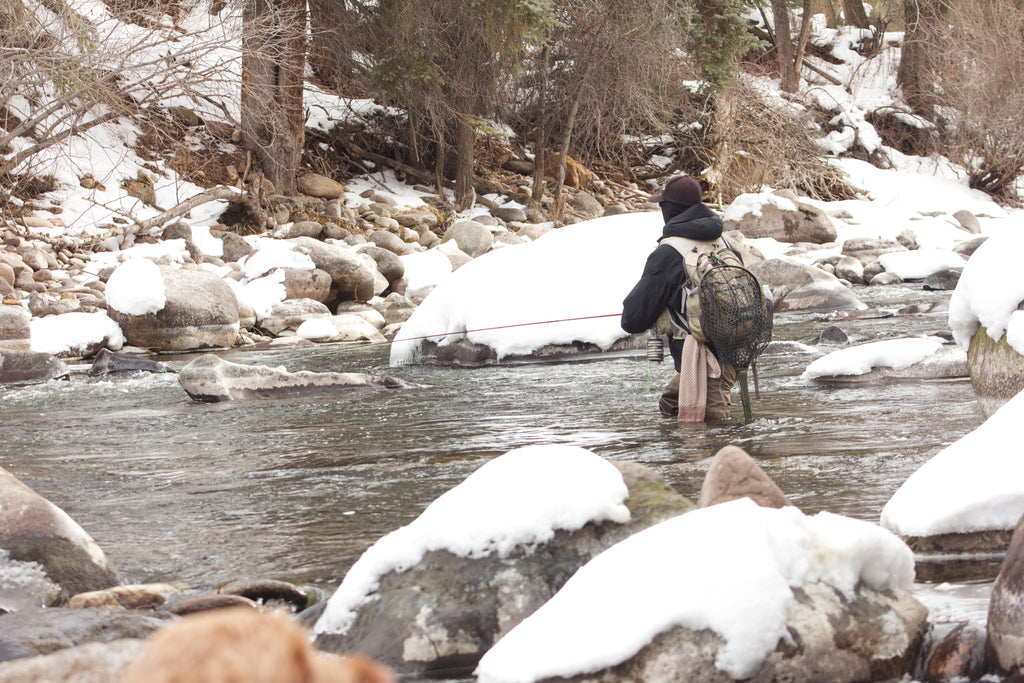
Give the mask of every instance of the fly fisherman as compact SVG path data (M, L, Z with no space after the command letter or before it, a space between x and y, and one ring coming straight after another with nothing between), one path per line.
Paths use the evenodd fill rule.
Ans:
M695 249L705 251L717 240L722 243L723 222L720 217L702 203L702 188L696 180L686 174L670 178L661 193L651 197L649 201L660 205L665 223L659 245L648 257L641 278L624 300L620 326L628 333L640 333L652 328L660 335L668 335L670 351L677 373L663 391L659 401L659 409L665 416L676 416L681 423L729 420L731 403L730 392L736 381L736 372L732 365L719 362L713 347L699 342L691 335L685 317L680 314L683 306L683 289L690 281L682 254Z

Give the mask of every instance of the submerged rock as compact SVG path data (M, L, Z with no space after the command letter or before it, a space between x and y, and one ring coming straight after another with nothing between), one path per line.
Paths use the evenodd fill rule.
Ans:
M289 372L282 367L240 364L226 361L213 354L205 354L182 368L178 376L180 385L193 400L208 402L261 398L278 398L290 396L333 395L371 389L410 389L419 386L395 377L357 373L315 372L308 371Z
M172 372L165 363L130 354L116 353L104 348L97 353L89 372L90 376L98 376L111 374L148 372L157 373Z
M25 349L0 348L0 385L17 386L42 383L54 379L66 378L70 373L69 369L63 361L50 354L38 353Z

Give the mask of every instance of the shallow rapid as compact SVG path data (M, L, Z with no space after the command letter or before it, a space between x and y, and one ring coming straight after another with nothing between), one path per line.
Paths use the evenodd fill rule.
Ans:
M493 366L474 369L421 366L388 367L387 347L320 346L277 352L231 351L221 355L233 360L282 364L289 369L353 371L392 374L427 386L413 391L367 393L340 398L198 404L189 400L172 373L92 381L83 375L71 381L0 391L5 437L0 464L70 514L96 539L130 582L174 581L210 585L237 578L275 578L332 591L360 553L382 535L411 521L434 499L487 460L518 446L542 443L578 444L612 460L633 460L652 467L689 498L696 499L709 459L725 444L746 448L796 504L808 513L824 510L877 522L882 507L899 485L927 459L984 421L968 380L822 386L799 378L814 354L795 352L766 356L759 362L760 398L753 401L754 421L744 424L737 404L732 424L718 427L682 426L657 414L657 393L673 373L669 362L650 364L644 351L592 362ZM813 344L823 328L836 323L854 343L946 331L945 294L908 286L857 291L872 307L893 311L911 303L939 304L933 313L830 322L811 314L777 316L775 339ZM169 357L171 366L181 367L188 357Z

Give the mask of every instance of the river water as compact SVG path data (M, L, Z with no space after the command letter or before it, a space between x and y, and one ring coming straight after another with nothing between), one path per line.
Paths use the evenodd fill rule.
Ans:
M735 443L750 452L797 506L809 513L826 510L874 522L896 488L927 459L983 422L968 380L889 383L825 387L799 378L814 355L793 352L763 357L759 364L761 398L753 401L754 421L743 424L737 396L733 424L711 428L680 425L657 414L658 389L672 376L671 362L649 364L643 351L593 362L497 366L473 369L420 366L388 367L387 347L317 346L283 351L223 352L230 360L283 364L286 368L388 373L426 386L418 390L310 400L275 400L205 404L191 402L172 373L94 381L86 378L0 392L5 441L0 465L66 511L95 538L130 582L177 581L207 585L243 578L275 578L331 592L360 553L379 537L415 518L430 502L489 459L520 446L550 442L582 446L612 460L633 460L654 468L686 496L696 500L709 459L723 446ZM822 328L835 323L856 343L946 330L945 294L910 285L856 291L871 307L893 311L912 302L939 306L933 313L831 323L815 315L777 315L775 339L813 344ZM965 610L983 613L984 595L965 603ZM189 358L168 357L171 366L181 367ZM922 596L934 597L934 586L921 585ZM955 583L975 595L976 582Z

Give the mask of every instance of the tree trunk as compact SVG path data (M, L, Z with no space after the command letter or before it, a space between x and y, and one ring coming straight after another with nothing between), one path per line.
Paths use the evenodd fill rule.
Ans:
M460 114L456 126L456 168L455 191L455 207L458 212L473 207L475 199L475 192L472 181L473 175L475 130L467 114Z
M243 17L245 24L243 40L241 109L240 124L246 148L253 153L262 166L265 177L273 183L276 193L294 194L296 176L304 141L303 97L305 56L305 3L300 0L282 0L275 2L252 0L246 7Z
M898 82L902 87L905 100L915 112L930 119L937 103L934 80L930 72L928 61L928 51L930 47L930 35L945 13L945 0L904 0L905 35L898 77Z
M862 0L843 0L843 11L846 24L861 28L869 28L870 24Z
M557 171L555 187L553 194L553 217L560 220L563 210L563 203L562 194L564 185L565 171L572 136L582 92L578 89L572 103L566 124L566 128L561 145L558 170Z
M780 87L785 92L793 93L797 92L799 85L799 75L795 68L795 61L790 24L790 13L786 0L772 0L771 4L774 20L775 43L780 71Z
M544 184L546 161L547 135L547 100L548 74L550 62L550 51L549 46L545 45L542 51L541 60L541 81L539 97L539 112L537 126L537 135L535 145L535 164L533 185L531 197L531 201L540 209L544 192Z
M810 31L811 9L812 0L804 0L802 10L801 28L797 42L796 53L794 60L794 70L798 77L802 69L807 42L809 38Z

